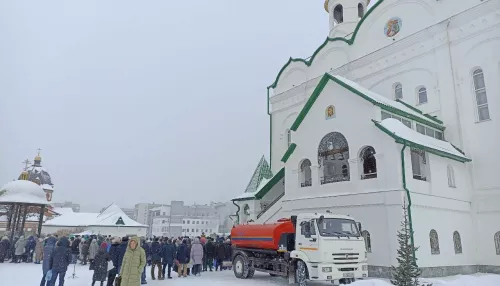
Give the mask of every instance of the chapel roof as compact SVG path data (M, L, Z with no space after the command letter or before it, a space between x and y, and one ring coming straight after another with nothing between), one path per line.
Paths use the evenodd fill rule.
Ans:
M50 175L46 169L42 167L41 163L42 159L39 153L34 159L33 165L26 167L24 171L20 175L18 179L21 180L27 180L35 183L41 186L45 190L53 190L53 184Z

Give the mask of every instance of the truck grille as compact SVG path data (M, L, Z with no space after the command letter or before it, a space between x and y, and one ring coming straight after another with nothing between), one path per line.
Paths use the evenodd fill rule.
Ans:
M332 254L335 265L336 264L349 264L357 262L359 258L359 253L334 253Z

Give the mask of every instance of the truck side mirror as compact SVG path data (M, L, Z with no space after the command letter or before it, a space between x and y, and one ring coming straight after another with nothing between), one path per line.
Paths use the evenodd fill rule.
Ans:
M356 222L357 227L359 232L361 233L362 231L362 226L360 222Z

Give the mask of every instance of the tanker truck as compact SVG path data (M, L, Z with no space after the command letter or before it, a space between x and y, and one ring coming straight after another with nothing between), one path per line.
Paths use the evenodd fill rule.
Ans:
M242 279L252 278L256 271L268 273L272 276L282 276L287 278L290 284L297 284L301 286L306 286L308 281L327 281L348 284L358 279L368 278L367 254L364 240L361 234L361 224L356 222L352 217L344 215L335 215L328 212L323 214L317 213L301 214L278 220L275 224L246 224L233 226L231 233L231 242L233 250L232 260L233 270L236 277Z

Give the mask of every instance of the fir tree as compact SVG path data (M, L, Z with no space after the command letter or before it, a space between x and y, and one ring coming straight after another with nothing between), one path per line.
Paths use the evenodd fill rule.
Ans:
M390 282L394 285L401 286L419 286L418 279L421 274L421 272L416 262L417 258L413 256L417 249L411 242L412 231L410 228L408 216L408 210L405 203L403 205L403 219L401 223L401 230L399 230L397 235L398 237L399 248L397 252L397 256L398 266L396 267L392 266L392 272L393 278Z

